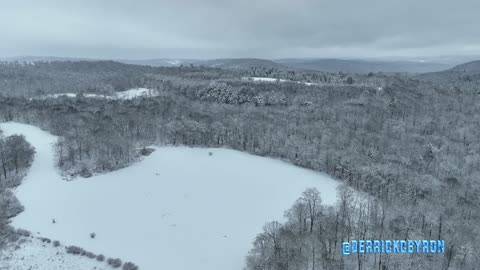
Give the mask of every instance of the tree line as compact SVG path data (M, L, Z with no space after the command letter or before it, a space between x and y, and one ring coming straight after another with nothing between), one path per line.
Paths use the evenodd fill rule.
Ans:
M198 67L180 67L148 75L151 81L132 85L158 90L159 96L129 100L90 99L85 97L32 100L27 97L0 97L0 119L17 121L37 125L61 137L57 147L59 169L70 173L111 171L135 161L143 147L151 144L226 147L262 156L281 158L303 167L327 173L341 180L349 187L373 196L368 202L354 206L344 201L333 207L321 206L309 216L309 204L293 205L302 213L288 213L287 223L269 225L268 232L276 237L276 244L265 245L260 251L255 243L249 262L250 269L306 269L350 269L354 266L363 269L409 269L409 265L421 263L432 269L474 268L479 262L475 253L480 235L476 226L480 220L479 182L480 146L478 124L480 112L479 97L474 89L464 88L460 95L455 88L429 81L420 81L408 76L388 77L369 75L372 81L382 81L382 89L374 83L346 83L311 86L294 83L254 83L243 80L229 71L219 71ZM448 253L443 256L394 258L385 256L350 258L339 256L338 243L345 239L374 237L398 239L413 238L440 238L446 240ZM267 93L282 97L283 102L262 106L244 97L263 95ZM278 251L278 244L291 246ZM344 191L339 197L351 196ZM286 263L295 260L298 264Z
M31 145L27 142L23 136L19 135L14 135L6 137L2 136L2 133L0 129L0 249L6 240L6 237L12 232L12 228L8 226L8 219L23 211L23 208L12 192L11 188L18 186L25 175L33 160L34 150Z

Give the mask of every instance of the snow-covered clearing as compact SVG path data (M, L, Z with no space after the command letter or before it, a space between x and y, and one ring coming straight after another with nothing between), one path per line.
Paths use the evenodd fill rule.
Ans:
M125 90L127 91L116 92L113 97L115 99L133 99L139 97L144 97L155 96L157 95L156 91L150 89L144 88L134 88L136 89Z
M112 95L105 95L88 93L83 95L84 97L89 98L97 98L116 99L120 99L125 100L132 99L140 97L151 97L159 95L155 90L144 88L135 88L129 90L117 92ZM56 94L52 94L41 97L41 99L50 98L66 97L73 98L77 96L77 94L71 93L60 93Z
M112 268L107 265L106 262L100 262L95 259L91 259L84 256L78 256L67 254L63 246L54 247L52 243L44 243L38 239L34 238L22 238L21 242L9 244L0 255L0 269L17 270L100 270L111 270Z
M183 61L177 60L169 60L166 62L172 65L180 65L182 62Z
M316 85L320 85L316 83L305 82L288 80L275 78L263 77L243 77L242 79L244 80L257 82L261 82L276 83L276 82L285 83L287 82L292 83L304 84L308 86Z
M337 182L326 175L300 168L278 160L254 156L234 150L179 147L161 147L142 161L124 169L86 179L80 178L74 181L64 181L54 167L54 152L52 146L58 138L33 126L16 123L2 123L0 127L6 135L23 134L36 149L35 161L21 186L14 192L25 207L25 211L12 220L13 227L26 229L37 235L60 241L63 245L76 245L92 252L136 263L141 269L152 270L164 269L173 270L207 270L218 269L241 270L244 265L244 257L251 247L251 242L268 220L283 220L283 212L288 209L307 187L318 187L324 203L333 203L336 199ZM88 235L93 232L97 233L94 240ZM37 256L41 261L44 256Z

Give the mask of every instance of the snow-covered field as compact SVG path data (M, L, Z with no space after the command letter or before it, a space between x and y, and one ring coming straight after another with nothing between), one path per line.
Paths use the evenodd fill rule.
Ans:
M33 126L15 123L2 123L0 127L6 135L23 134L36 149L35 160L28 175L15 193L27 210L12 220L13 227L26 229L37 235L60 241L63 245L75 245L95 253L134 262L142 269L151 270L165 269L172 270L207 270L218 269L241 270L244 265L244 257L251 247L251 242L267 221L283 219L283 212L288 209L307 187L318 187L324 203L334 203L337 182L325 175L297 167L278 160L259 157L232 150L178 147L161 147L142 161L124 169L86 179L80 178L74 181L64 181L55 169L52 144L56 141L56 137ZM88 235L93 232L97 234L94 240ZM33 246L33 252L42 252ZM45 256L34 257L41 261ZM32 256L24 260L35 260ZM67 267L59 269L75 269Z
M304 84L308 86L317 85L319 84L307 82L294 81L288 80L275 78L263 77L243 77L242 79L246 80L250 80L256 82L263 82L274 83L278 82L283 83L287 82L294 83Z
M144 88L134 88L136 89L125 90L127 91L116 92L113 97L115 99L131 99L139 97L143 97L156 96L157 94L156 92L150 89Z
M92 94L90 93L84 94L84 97L89 98L96 98L117 99L121 99L125 100L132 99L140 97L149 97L156 96L158 95L156 91L150 89L144 88L135 88L129 90L117 92L112 95L108 95ZM65 97L73 98L77 96L77 94L71 93L57 93L59 94L54 94L48 95L41 97L42 99L47 98L56 98L64 96Z
M100 270L112 270L105 262L99 262L95 259L91 259L84 256L78 256L67 254L63 246L55 247L50 243L44 243L38 239L34 238L21 238L26 240L22 240L18 243L13 243L6 247L0 255L0 269L17 270Z

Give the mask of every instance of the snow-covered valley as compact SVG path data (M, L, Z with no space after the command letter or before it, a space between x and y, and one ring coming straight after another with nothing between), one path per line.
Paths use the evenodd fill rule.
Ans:
M25 207L25 211L12 220L13 227L30 230L35 235L58 240L64 245L75 245L95 253L134 262L142 269L197 270L225 269L240 270L244 265L244 258L251 247L251 243L266 221L283 220L283 211L289 208L307 187L317 187L325 204L335 203L337 182L326 175L300 168L278 160L259 157L232 150L182 147L155 147L156 151L142 161L124 169L86 179L80 178L73 181L65 181L54 167L54 147L56 137L33 126L16 123L2 123L0 127L6 135L23 134L36 150L35 159L27 177L14 193ZM40 248L32 248L39 256L24 256L25 260L45 260ZM26 269L16 261L13 269ZM67 267L50 269L73 269ZM95 232L95 239L89 236Z

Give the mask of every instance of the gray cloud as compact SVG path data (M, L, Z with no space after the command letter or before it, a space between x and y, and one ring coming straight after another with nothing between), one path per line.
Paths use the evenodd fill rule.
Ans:
M480 54L480 33L478 13L480 2L475 0L452 1L448 0L245 0L139 0L135 1L119 0L81 0L59 1L50 0L38 1L30 0L2 1L0 11L0 56L27 55L41 55L113 58L178 58L255 57L271 58L288 57L367 57L460 54Z

